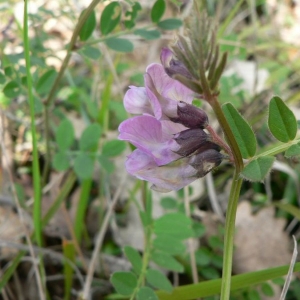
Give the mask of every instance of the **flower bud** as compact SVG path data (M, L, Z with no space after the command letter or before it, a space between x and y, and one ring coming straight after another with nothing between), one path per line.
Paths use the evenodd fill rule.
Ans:
M180 101L177 106L177 118L172 118L172 121L179 123L189 128L205 128L208 124L208 117L206 113L202 110L193 105Z
M170 49L166 47L162 49L161 54L161 61L166 73L172 78L174 75L178 74L183 76L189 79L192 79L192 76L186 67L181 61L174 59L174 57L173 53Z
M198 171L198 176L201 177L205 176L205 175L220 164L223 158L223 155L216 150L214 149L210 149L195 155L190 159L189 164Z
M198 128L193 128L195 129L188 129L181 132L175 135L174 134L174 139L180 146L179 150L173 152L185 157L190 155L196 151L204 145L208 141L209 137L202 129Z

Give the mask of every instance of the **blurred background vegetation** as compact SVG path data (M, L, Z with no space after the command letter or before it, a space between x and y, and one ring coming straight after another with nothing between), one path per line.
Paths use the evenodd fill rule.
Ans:
M28 22L31 69L35 115L36 144L33 139L30 110L28 103L28 84L24 58L23 17L23 1L0 1L0 132L1 136L0 217L0 253L1 299L41 299L41 286L46 285L45 299L78 299L92 270L89 291L92 299L113 299L115 292L109 280L114 271L128 271L131 267L123 252L123 247L128 246L142 253L145 248L143 226L139 216L148 194L147 185L127 175L123 165L131 147L118 139L118 125L128 117L122 103L123 97L129 85L143 86L143 75L149 63L158 62L161 48L175 42L176 32L184 32L182 25L193 9L189 1L100 1L88 18L75 41L76 27L88 4L84 1L42 0L29 2ZM228 66L220 82L220 102L232 102L249 122L257 136L259 149L264 150L278 143L268 132L266 123L268 102L274 94L281 96L300 120L300 93L300 5L297 1L281 0L210 1L202 2L212 20L219 24L218 35L220 50L229 54ZM299 159L279 156L279 160L264 183L244 182L237 220L236 246L233 269L235 274L289 264L292 251L291 234L300 240L299 221ZM152 193L152 216L156 218L171 213L185 214L183 200L186 196L190 203L197 269L200 281L221 277L224 218L232 172L230 164L223 164L216 172L196 181L187 190L165 194ZM166 266L156 256L156 263L174 285L192 284L192 267L185 248L172 254L173 264ZM234 293L231 299L278 299L284 279L247 288ZM34 211L33 162L33 146L37 151L41 193L41 215ZM286 299L300 299L299 275L295 274ZM42 284L36 283L32 259L40 259ZM29 240L36 244L34 234L41 226L42 242L31 248ZM218 125L209 108L202 104L208 112L211 125L217 129ZM99 254L96 260L92 260L94 253Z

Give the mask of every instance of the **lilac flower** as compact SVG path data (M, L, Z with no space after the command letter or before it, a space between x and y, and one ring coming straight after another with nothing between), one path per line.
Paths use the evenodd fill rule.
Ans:
M121 123L119 127L119 139L128 141L137 148L128 157L126 164L127 171L135 177L151 182L153 189L163 192L180 189L198 178L203 176L221 163L223 156L220 152L220 147L211 141L209 135L203 130L208 124L207 113L191 104L195 93L179 82L169 77L162 65L158 64L151 64L146 70L144 77L145 87L130 86L124 97L124 105L127 112L137 115Z

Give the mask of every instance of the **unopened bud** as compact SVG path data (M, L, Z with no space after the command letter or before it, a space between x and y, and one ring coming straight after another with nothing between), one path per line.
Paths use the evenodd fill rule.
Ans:
M220 164L223 158L223 155L216 150L214 149L210 149L195 155L190 159L189 164L198 171L198 176L201 177L205 176L205 175Z
M206 113L202 110L193 105L187 103L182 101L180 101L177 106L177 118L172 118L172 121L179 123L189 128L205 128L208 124L208 117Z
M188 70L182 62L178 60L174 59L174 57L173 53L170 49L166 47L162 49L161 54L161 61L166 73L171 77L172 77L177 74L181 75L189 79L192 79L192 76Z
M190 155L196 151L200 148L206 143L208 142L209 137L202 129L198 128L193 128L195 129L188 129L183 131L179 133L174 136L174 140L180 145L180 149L174 152L178 154L185 157Z

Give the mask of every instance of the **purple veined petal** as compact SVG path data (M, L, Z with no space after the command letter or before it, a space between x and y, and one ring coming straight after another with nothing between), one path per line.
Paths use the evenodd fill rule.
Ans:
M148 114L153 115L153 111L151 105L151 104L147 95L145 87L140 87L130 86L124 97L124 106L127 112L134 114L144 114L144 113Z
M153 184L151 188L157 191L162 192L168 192L174 190L178 190L189 184L198 178L196 170L188 164L188 159L184 158L173 162L167 165L163 166L157 166L155 162L152 157L140 150L136 149L132 154L128 156L126 163L126 170L132 175L140 179L148 181Z
M146 72L152 79L155 87L159 94L167 98L177 101L183 101L187 103L191 104L194 98L195 93L186 87L178 81L175 80L168 76L164 69L164 67L160 64L155 63L148 66Z
M119 133L120 131L119 139L128 141L138 148L152 157L158 165L164 165L169 163L180 158L180 156L173 151L179 150L179 145L175 141L172 136L168 136L162 133L162 126L160 122L156 118L146 115L131 118L121 123L119 127Z
M172 136L174 137L174 135L179 133L188 129L188 128L183 125L179 123L174 123L173 121L169 120L161 120L162 130L163 136L166 135L166 138Z

